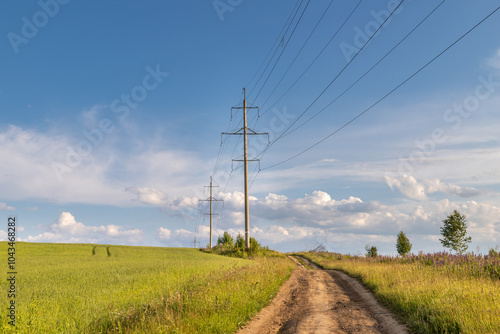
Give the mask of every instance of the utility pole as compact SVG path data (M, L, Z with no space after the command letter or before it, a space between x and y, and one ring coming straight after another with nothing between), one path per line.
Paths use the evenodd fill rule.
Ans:
M213 211L213 202L219 201L223 201L221 200L215 199L213 196L213 190L212 177L210 177L210 185L204 187L209 187L210 189L210 196L208 199L199 201L209 201L210 203L210 213L204 215L209 215L210 217L210 239L209 246L211 250L212 248L212 237L213 225L212 216L217 214L214 214Z
M258 133L248 128L247 123L247 109L258 109L258 107L247 107L246 94L245 88L243 88L244 98L243 103L243 107L232 107L232 109L243 109L243 127L237 131L232 133L222 133L222 135L244 135L244 153L243 160L232 160L235 161L244 161L244 180L245 202L245 237L246 249L250 248L249 217L249 197L248 174L248 161L260 161L257 159L248 160L248 146L247 135L267 135L269 141L269 133Z
M194 238L194 243L193 241L194 245L194 248L198 248L197 247L196 235Z

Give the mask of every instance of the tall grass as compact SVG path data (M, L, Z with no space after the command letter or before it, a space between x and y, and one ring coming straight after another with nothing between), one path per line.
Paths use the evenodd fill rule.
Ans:
M500 333L500 279L496 274L498 266L496 259L485 256L469 255L460 257L444 253L415 255L405 258L378 257L374 258L355 257L329 253L303 253L304 256L325 268L341 270L359 279L375 293L377 297L398 314L408 324L411 331L417 333Z
M161 333L231 333L261 307L266 304L289 274L293 266L287 259L277 258L254 261L207 254L190 249L88 245L17 243L18 280L16 301L17 309L17 324L14 331L7 322L6 312L0 312L0 327L4 333L95 333L99 332L118 333L140 332ZM7 292L7 280L1 280L0 289ZM7 308L7 294L3 293L0 302ZM0 243L6 250L6 243Z

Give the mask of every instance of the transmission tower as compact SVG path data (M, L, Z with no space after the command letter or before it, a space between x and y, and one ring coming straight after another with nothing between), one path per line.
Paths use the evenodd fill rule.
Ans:
M199 200L202 201L209 201L210 203L210 213L204 215L209 215L210 217L210 239L209 246L211 250L212 248L212 244L213 224L212 217L218 214L214 214L213 211L213 202L222 201L224 200L219 200L213 197L213 189L214 187L212 183L212 177L210 177L210 185L204 187L209 187L210 189L210 196L209 198L204 200Z
M251 107L247 107L246 94L245 87L243 90L244 96L243 107L231 107L231 117L233 109L243 109L243 127L237 131L232 133L227 133L223 132L222 135L244 135L244 155L243 160L239 160L235 159L233 161L244 161L244 180L245 202L245 236L246 248L250 248L249 221L249 197L248 174L248 161L260 161L257 159L248 160L248 148L247 135L267 135L269 140L269 133L258 133L254 131L247 127L247 109L257 109L258 112L258 107L253 106Z

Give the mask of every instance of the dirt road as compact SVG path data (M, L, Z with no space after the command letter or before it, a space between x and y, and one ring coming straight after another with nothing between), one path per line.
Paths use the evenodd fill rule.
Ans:
M240 330L237 334L291 333L314 333L318 334L329 333L408 333L405 327L399 323L391 313L379 304L370 292L354 279L343 273L332 270L321 270L313 264L304 259L307 264L316 270L307 270L296 259L292 258L300 267L292 273L289 280L283 284L278 293L269 306L265 308L252 319L249 324Z

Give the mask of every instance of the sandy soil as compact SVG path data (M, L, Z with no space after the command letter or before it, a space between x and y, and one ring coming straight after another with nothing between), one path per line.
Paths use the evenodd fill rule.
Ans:
M259 312L238 334L294 333L408 333L405 327L399 323L391 313L378 303L372 294L358 282L344 273L332 270L321 270L305 259L301 259L315 270L307 270L296 259L292 258L298 265L298 269L293 272L288 281L284 283L270 305Z

